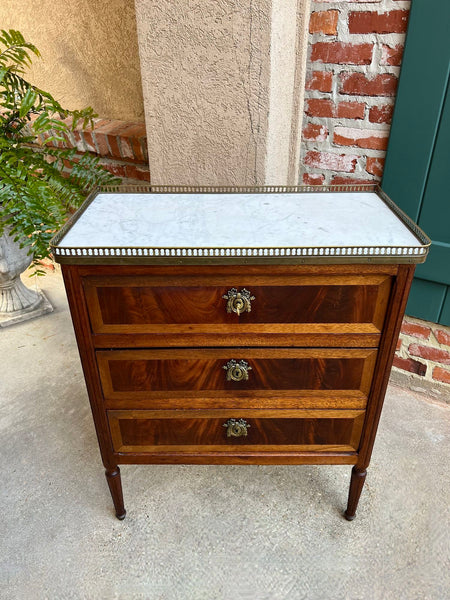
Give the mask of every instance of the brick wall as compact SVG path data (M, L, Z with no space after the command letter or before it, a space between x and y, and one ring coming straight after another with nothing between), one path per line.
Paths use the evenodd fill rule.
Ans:
M302 146L301 151L301 181L308 185L359 183L373 183L381 180L405 38L410 2L405 0L351 0L338 2L330 0L313 1L309 27L309 45ZM397 347L392 377L399 382L441 398L450 402L450 328L405 316Z
M53 142L60 147L76 147L80 155L89 152L99 156L101 164L112 173L123 179L123 183L137 183L148 182L150 178L148 160L145 124L141 122L99 119L94 119L94 127L83 131L79 128L70 133L65 142ZM47 137L52 133L48 132Z
M390 126L408 18L410 2L401 0L351 0L338 2L326 0L321 2L313 1L309 29L309 48L301 163L302 181L306 184L344 184L348 182L373 182L381 179Z
M434 396L438 396L450 403L450 327L448 327L409 317L404 318L393 364L398 375L407 373L411 384L416 388L431 391Z

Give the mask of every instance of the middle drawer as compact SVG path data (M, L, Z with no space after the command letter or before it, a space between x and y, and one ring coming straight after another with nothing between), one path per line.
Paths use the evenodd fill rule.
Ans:
M106 408L219 408L240 407L267 408L271 407L302 408L364 408L369 394L377 353L376 349L314 348L299 349L273 348L236 348L202 349L193 348L178 350L113 350L97 352L97 359Z

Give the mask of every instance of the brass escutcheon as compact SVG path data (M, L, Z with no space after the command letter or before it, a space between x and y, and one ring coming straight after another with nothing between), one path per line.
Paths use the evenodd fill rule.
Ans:
M251 301L256 299L250 292L244 288L239 292L236 288L231 288L226 294L221 297L227 300L227 314L232 312L237 313L238 317L242 312L251 312Z
M247 429L251 426L243 419L238 420L234 419L230 419L222 426L227 428L227 437L242 437L247 436Z
M249 376L248 371L253 369L247 362L243 360L237 361L233 359L221 368L227 371L227 381L231 380L236 381L248 380Z

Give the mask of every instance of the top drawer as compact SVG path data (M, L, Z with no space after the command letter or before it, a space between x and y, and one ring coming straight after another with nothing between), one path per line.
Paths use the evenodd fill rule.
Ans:
M229 343L271 344L268 340L271 336L314 335L319 336L366 335L372 339L359 343L349 339L348 345L377 345L388 303L393 278L385 273L337 274L324 274L318 273L266 275L245 274L240 270L234 274L161 276L156 274L130 275L91 275L82 277L92 329L95 334L107 334L168 336L160 345L172 345L166 340L189 336L191 346L196 336L202 336L201 344L205 344L204 336L215 335L214 344ZM314 345L335 345L316 339ZM267 341L259 340L258 336L265 336ZM344 343L341 338L336 345Z

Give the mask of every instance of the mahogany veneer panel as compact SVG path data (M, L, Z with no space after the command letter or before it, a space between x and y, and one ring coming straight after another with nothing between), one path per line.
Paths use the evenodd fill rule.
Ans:
M208 334L212 335L269 333L274 334L296 333L325 334L339 332L379 335L382 329L393 278L384 273L356 274L285 274L277 276L251 275L243 276L242 267L235 267L235 273L224 277L202 276L194 269L195 275L163 278L157 275L89 276L83 278L92 329L96 334L178 334ZM248 289L255 297L250 311L239 315L226 312L226 301L223 297L232 287Z
M250 449L261 452L274 450L287 451L311 450L320 451L353 451L357 450L364 418L364 411L242 411L237 414L224 411L211 411L207 414L196 411L108 411L108 415L115 452L140 452L160 450L192 451L193 446L198 452L228 449L229 451ZM228 437L224 423L231 417L245 419L249 426L248 435L240 438Z
M358 349L263 349L241 348L214 350L205 350L193 348L185 350L138 350L97 352L97 358L104 396L110 408L130 405L142 402L142 407L155 408L212 407L216 405L241 406L244 398L249 407L276 406L334 406L344 408L364 408L367 399L377 354L376 350ZM231 358L238 360L245 359L249 365L248 380L236 381L228 380L224 367Z

